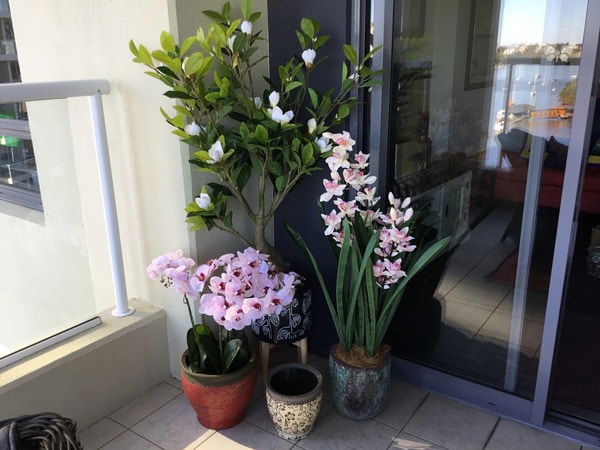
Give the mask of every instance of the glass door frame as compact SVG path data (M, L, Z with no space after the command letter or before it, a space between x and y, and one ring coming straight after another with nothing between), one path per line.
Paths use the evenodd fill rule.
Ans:
M600 439L554 423L546 419L551 375L561 311L569 268L569 262L573 252L584 172L592 124L594 98L600 67L600 0L588 0L582 51L578 76L578 83L572 128L559 213L559 217L543 331L540 357L533 400L529 400L510 393L492 388L400 358L393 358L393 369L396 375L412 383L473 403L502 415L507 415L535 426L547 428L598 445ZM379 180L379 190L386 190L389 174L389 132L394 4L394 0L370 0L372 21L374 25L373 46L383 45L383 51L377 52L373 59L373 70L384 70L382 85L373 88L369 105L370 123L368 147L371 154L372 170ZM364 0L353 0L354 9L360 8ZM534 200L537 208L537 195ZM359 19L365 22L364 16Z

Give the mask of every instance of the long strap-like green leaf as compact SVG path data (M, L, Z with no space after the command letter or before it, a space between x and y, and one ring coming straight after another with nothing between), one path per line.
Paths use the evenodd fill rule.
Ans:
M370 257L379 239L379 234L377 231L371 238L368 243L362 256L362 261L360 258L359 248L356 244L353 249L353 257L352 290L350 302L348 310L348 316L346 322L346 331L350 337L350 335L355 313L357 300L359 292L367 266L369 266L371 261ZM356 271L357 264L353 261L360 261L360 269ZM372 270L370 266L369 269Z
M336 282L336 309L341 329L345 323L344 316L345 318L344 309L344 294L347 272L351 239L350 234L350 226L348 220L344 218L343 225L343 240L338 262ZM341 330L344 336L346 336L345 330Z
M334 323L339 340L343 341L344 337L335 308L322 275L318 267L315 257L309 249L301 236L296 231L292 229L290 225L284 222L284 226L292 238L305 255L309 261L318 280Z
M377 336L376 343L382 341L393 318L393 315L401 298L403 292L408 282L428 264L444 250L450 241L451 237L447 237L430 246L417 260L408 271L406 276L402 280L396 287L391 295L387 298L377 322Z

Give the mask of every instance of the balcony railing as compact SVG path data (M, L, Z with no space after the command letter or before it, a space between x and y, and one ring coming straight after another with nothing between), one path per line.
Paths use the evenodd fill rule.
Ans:
M0 84L0 103L7 103L30 102L71 98L76 97L88 97L92 131L97 162L100 188L102 196L102 209L106 225L115 303L114 316L121 317L132 314L134 310L128 303L119 230L108 148L103 109L102 96L110 93L110 83L106 80L75 80L73 81L29 83L14 83ZM24 139L31 139L28 122L22 120L0 119L0 134L6 134ZM27 166L27 160L14 165ZM18 355L11 355L11 362L15 360ZM32 346L28 346L27 352L32 353ZM11 174L20 167L12 167ZM40 342L39 345L47 346L47 342ZM57 339L53 338L51 343L55 343ZM41 348L35 346L34 351Z

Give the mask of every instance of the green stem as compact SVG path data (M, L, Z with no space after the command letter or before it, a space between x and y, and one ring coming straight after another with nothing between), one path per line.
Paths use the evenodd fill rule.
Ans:
M188 311L189 317L194 335L197 341L198 337L198 336L195 323L193 318L193 314L186 294L184 294L184 303L186 304Z

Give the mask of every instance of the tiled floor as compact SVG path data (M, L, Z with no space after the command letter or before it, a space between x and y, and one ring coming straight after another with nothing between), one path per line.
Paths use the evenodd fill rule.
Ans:
M504 387L506 370L508 339L511 325L514 293L512 286L491 280L489 276L517 247L509 238L499 241L516 211L511 206L500 205L478 224L454 251L436 293L442 307L442 323L436 347L427 356L420 356L436 367L497 387ZM518 370L517 388L521 394L530 395L533 385L529 379L536 372L527 370L537 365L537 356L541 343L546 298L546 294L530 290L526 302Z
M581 450L580 444L496 416L484 411L435 394L426 392L394 379L387 407L376 419L362 422L354 422L340 416L331 403L325 382L325 397L321 413L313 432L308 438L296 443L287 441L277 436L267 411L264 394L259 388L243 422L230 429L216 432L200 426L176 379L168 379L137 399L124 406L81 433L80 437L85 449L111 449L115 450L154 449L178 450L183 449L278 449L317 450L354 449L358 450L383 449L428 450L438 449L459 450L499 449L504 450ZM311 355L309 362L326 374L327 361Z

